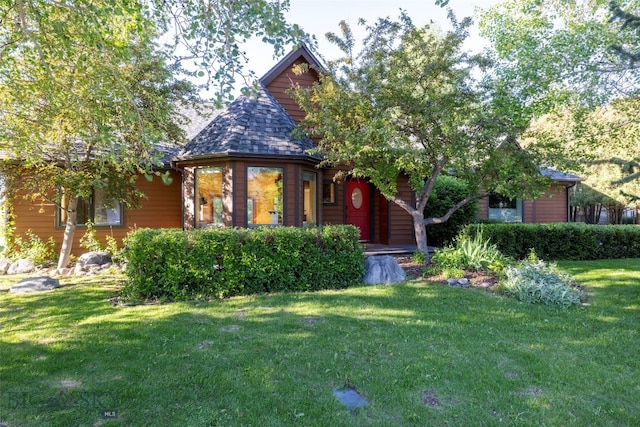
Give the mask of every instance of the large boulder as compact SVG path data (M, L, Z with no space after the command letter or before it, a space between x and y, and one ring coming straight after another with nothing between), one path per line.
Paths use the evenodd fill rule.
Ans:
M7 271L7 274L24 274L29 273L35 270L35 266L33 262L29 259L20 259L11 264Z
M406 276L404 270L399 265L395 258L391 256L386 255L382 256L368 256L365 262L365 273L363 280L365 284L387 284L400 283L406 281Z
M0 261L0 275L5 275L11 265L11 260L7 258L1 258Z
M52 290L59 286L59 281L48 276L37 277L27 278L22 280L16 284L10 287L9 292L15 294L21 294L37 292L42 292Z
M89 252L81 255L78 259L78 263L85 267L89 265L96 265L101 266L112 262L112 257L107 253L103 252L99 252L93 251L94 252Z

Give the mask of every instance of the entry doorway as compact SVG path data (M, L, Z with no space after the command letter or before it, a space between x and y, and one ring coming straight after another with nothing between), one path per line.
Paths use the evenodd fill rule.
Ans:
M347 208L346 219L346 223L360 228L360 240L368 242L371 238L371 223L370 200L370 187L368 182L353 180L346 181L346 204Z

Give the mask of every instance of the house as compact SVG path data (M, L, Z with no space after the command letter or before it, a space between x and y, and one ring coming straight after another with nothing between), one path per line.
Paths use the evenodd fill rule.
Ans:
M146 227L156 228L177 227L186 229L216 227L296 226L330 224L352 224L359 227L363 241L388 245L416 244L411 216L393 202L387 201L369 182L354 179L334 180L337 170L318 168L321 158L308 152L315 145L311 139L293 133L296 123L304 117L304 113L286 92L293 84L312 85L318 78L319 62L305 46L290 53L260 79L258 93L253 96L240 96L223 111L217 112L172 159L166 167L174 181L168 185L157 179L150 182L143 179L136 181L146 196L140 209L126 210L118 206L106 208L97 192L83 207L81 218L92 220L99 236L110 235L120 240L132 229ZM512 201L493 197L481 202L480 217L497 217L512 221L535 222L568 222L568 189L580 179L576 176L546 171L555 183L546 194L534 201ZM44 240L51 236L58 242L62 241L63 224L61 216L56 207L43 201L35 203L16 196L12 205L15 233L24 234L29 228ZM397 188L404 200L410 200L413 194L406 179L401 179ZM303 63L311 65L310 72L298 75L291 70L294 66ZM73 253L80 253L79 240L83 233L80 227L75 238Z

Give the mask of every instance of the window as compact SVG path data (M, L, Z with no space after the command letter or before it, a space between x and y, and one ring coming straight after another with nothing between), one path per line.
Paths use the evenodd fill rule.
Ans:
M335 182L325 181L323 184L323 204L328 205L332 204L336 204L336 187Z
M196 227L207 227L224 224L222 191L223 192L223 167L201 167L196 170L196 204L198 211L196 218Z
M510 199L500 195L489 195L489 218L501 220L505 222L522 222L522 200Z
M118 226L123 224L123 210L120 202L112 202L105 199L104 191L100 190L94 190L93 195L87 199L83 198L79 198L77 209L77 225L84 225L90 222L95 226ZM60 208L58 218L58 226L64 226L67 220L67 211ZM68 199L62 202L65 207L68 203Z
M247 221L249 225L279 225L283 224L283 208L284 204L283 195L283 168L255 167L247 167Z
M313 225L317 224L317 194L316 173L304 171L303 174L303 225Z

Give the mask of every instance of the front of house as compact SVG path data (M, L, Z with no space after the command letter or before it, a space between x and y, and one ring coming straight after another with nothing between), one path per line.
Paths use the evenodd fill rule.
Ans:
M186 229L216 227L295 226L331 224L354 224L360 229L362 241L391 245L416 244L411 216L394 203L387 200L368 182L346 178L340 181L333 180L337 170L318 168L321 158L308 152L315 146L311 139L292 133L297 123L305 115L286 92L295 84L307 87L317 81L320 64L305 46L290 53L262 78L256 96L240 96L225 110L217 113L166 166L174 182L137 180L140 188L146 195L141 208L126 210L119 206L107 208L101 201L98 192L82 206L83 211L79 218L92 221L99 236L110 235L120 240L131 230L144 227L157 228L177 227ZM554 173L550 177L555 181L547 193L535 201L513 201L494 197L482 201L479 216L485 218L494 217L510 221L533 222L568 222L568 188L581 179L573 175ZM19 194L13 199L14 234L23 235L30 229L44 241L52 235L58 244L62 241L63 223L60 213L52 204L22 199ZM402 199L411 200L412 192L406 180L400 180L398 190ZM310 64L310 72L296 75L291 68L303 63ZM83 233L80 227L73 246L73 253L80 253L79 240Z

